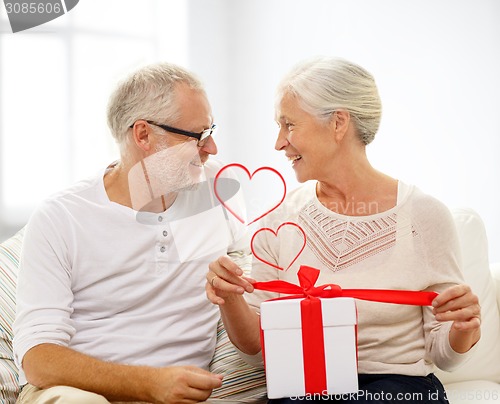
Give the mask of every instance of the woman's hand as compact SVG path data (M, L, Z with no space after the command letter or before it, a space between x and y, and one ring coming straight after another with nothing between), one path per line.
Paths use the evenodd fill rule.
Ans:
M239 349L243 352L250 355L255 355L261 350L260 339L260 334L259 317L254 308L250 307L243 297L244 292L254 292L252 284L256 281L245 276L241 268L233 262L229 256L221 256L215 261L209 264L209 271L207 275L206 292L208 298L212 303L220 306L220 310L223 322L230 340Z
M450 333L450 344L455 351L461 353L467 352L480 338L481 310L478 297L472 291L468 285L457 285L448 288L436 297L433 302L433 311L438 321L454 321Z
M253 292L254 289L252 283L256 281L251 278L243 276L243 272L241 268L233 262L229 256L221 256L215 261L209 264L209 271L206 277L207 281L206 288L206 293L208 298L213 304L222 305L226 302L227 299L230 299L236 295L243 295L244 292Z

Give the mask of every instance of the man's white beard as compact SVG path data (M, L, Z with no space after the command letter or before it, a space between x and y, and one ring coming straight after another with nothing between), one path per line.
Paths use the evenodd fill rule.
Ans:
M190 141L171 147L159 147L155 154L149 156L133 166L129 173L128 180L133 209L138 211L148 204L164 195L178 192L182 190L191 190L196 188L199 183L206 180L202 163L198 151L197 143L194 141Z

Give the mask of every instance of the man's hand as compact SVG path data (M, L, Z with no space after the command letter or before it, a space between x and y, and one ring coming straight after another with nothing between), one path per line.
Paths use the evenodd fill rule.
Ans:
M175 367L158 368L155 382L156 386L156 391L154 395L154 402L165 404L196 403L205 401L210 395L213 389L221 386L222 382L222 375L217 375L193 366L181 366Z

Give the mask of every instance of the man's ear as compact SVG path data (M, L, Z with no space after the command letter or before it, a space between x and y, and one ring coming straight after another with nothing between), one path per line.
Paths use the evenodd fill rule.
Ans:
M331 122L330 122L334 135L336 141L338 142L342 141L348 130L350 122L350 113L346 110L339 109L332 114Z
M148 152L151 148L151 139L152 131L150 127L145 120L139 120L134 123L132 130L133 132L133 139L135 144L142 150Z

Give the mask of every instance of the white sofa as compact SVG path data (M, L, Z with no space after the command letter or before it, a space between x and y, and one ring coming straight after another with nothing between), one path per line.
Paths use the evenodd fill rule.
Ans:
M478 214L470 209L452 209L460 240L463 262L463 271L465 280L479 297L482 311L482 336L475 349L474 355L458 369L450 373L438 370L436 374L444 384L451 404L490 403L496 402L500 403L500 263L490 264L488 257L488 243L484 225Z
M489 266L487 240L482 219L471 209L454 209L452 212L456 222L463 253L463 268L466 281L480 298L482 309L482 337L475 350L473 357L456 371L449 373L440 371L436 372L445 385L450 403L455 404L487 403L500 402L500 263ZM15 307L15 286L19 257L23 234L22 230L14 236L0 244L0 403L7 404L14 403L19 390L17 379L17 371L12 358L12 324ZM219 324L217 348L211 366L212 371L224 374L224 385L214 392L209 402L230 403L265 403L265 382L263 372L251 368L240 359L228 340L223 327Z

